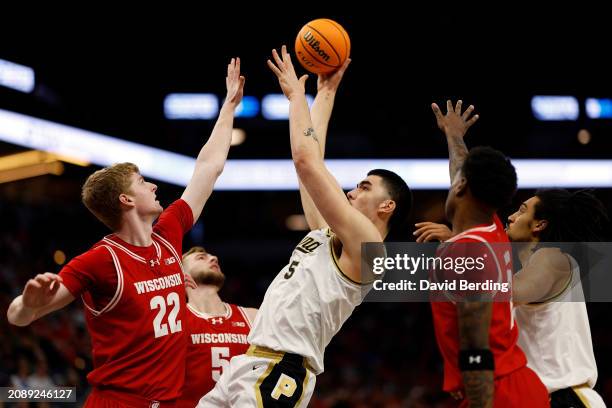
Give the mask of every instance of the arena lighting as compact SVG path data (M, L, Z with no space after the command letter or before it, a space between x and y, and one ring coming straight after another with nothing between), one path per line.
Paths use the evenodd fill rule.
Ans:
M240 118L253 118L259 114L260 106L259 101L256 97L252 96L244 96L241 102L237 107L235 113L235 117Z
M9 88L26 93L30 93L34 89L35 83L35 77L34 70L29 67L5 60L0 59L0 85Z
M536 119L543 121L576 121L579 115L579 107L578 100L572 96L534 96L531 101L532 112Z
M586 112L588 117L594 119L612 119L612 99L587 98L585 106L586 106Z
M102 166L127 161L136 163L145 177L183 186L190 180L195 162L194 158L96 133L0 109L0 140L34 149L42 150ZM577 188L582 187L612 187L612 160L552 160L518 159L513 161L518 173L519 187L524 188L555 187ZM372 168L385 168L396 172L402 176L413 189L445 189L449 188L448 159L330 159L325 162L344 189L352 189ZM297 190L298 186L293 161L286 160L228 160L223 173L215 186L215 190Z
M219 99L215 94L207 93L174 93L166 96L164 100L164 114L167 119L187 119L191 120L198 119L213 119L217 117L219 110Z
M282 94L268 94L263 97L261 106L262 110L262 114L265 119L272 120L288 120L289 116L289 103L286 97ZM307 94L306 96L308 105L311 106L315 98L311 95Z

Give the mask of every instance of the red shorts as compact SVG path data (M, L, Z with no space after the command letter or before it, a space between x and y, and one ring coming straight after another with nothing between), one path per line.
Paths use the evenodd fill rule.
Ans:
M540 408L546 408L550 407L549 396L546 388L535 372L525 366L509 374L499 378L494 381L494 408L517 408L521 407ZM468 402L464 399L461 403L460 408L464 408L468 407Z
M153 401L139 396L119 391L111 390L101 390L97 388L93 388L92 392L89 395L83 407L86 408L162 408L175 407L176 405L174 401L170 402Z

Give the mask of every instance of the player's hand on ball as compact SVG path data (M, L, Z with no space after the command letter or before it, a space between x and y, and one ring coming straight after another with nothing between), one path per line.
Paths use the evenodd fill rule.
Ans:
M309 75L304 75L298 79L293 66L290 55L288 53L285 45L283 45L281 49L281 54L280 57L276 49L271 50L274 61L267 60L267 64L277 77L282 90L285 96L290 100L293 96L305 94L305 83Z
M347 68L351 61L349 57L339 69L331 73L321 74L318 75L317 88L318 93L326 92L326 91L335 93L337 90L344 74Z

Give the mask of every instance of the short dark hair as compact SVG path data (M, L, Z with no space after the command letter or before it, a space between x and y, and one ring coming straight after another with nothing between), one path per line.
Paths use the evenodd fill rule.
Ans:
M497 210L510 204L517 188L517 177L515 168L507 157L501 152L490 147L476 147L470 150L462 168L462 173L466 180L471 193L476 199L487 205Z
M388 231L387 239L400 234L400 231L408 228L407 224L412 208L413 200L411 190L405 181L397 174L391 171L383 169L374 169L368 172L368 176L372 175L381 177L383 184L386 188L389 195L395 203L395 209L388 222Z
M534 218L538 220L544 220L548 221L546 228L541 232L539 237L541 242L595 242L603 240L603 235L609 219L606 209L602 202L594 196L591 190L580 190L573 192L564 189L554 188L537 190L535 195L539 199L534 208Z

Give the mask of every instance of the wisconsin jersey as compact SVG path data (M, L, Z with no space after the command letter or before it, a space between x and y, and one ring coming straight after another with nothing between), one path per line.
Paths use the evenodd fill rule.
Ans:
M492 303L492 315L489 332L490 349L494 356L495 366L494 377L498 378L526 366L526 357L517 344L518 332L512 313L512 305L510 301ZM459 343L458 317L456 303L450 302L431 302L436 338L444 360L444 390L451 392L463 389L461 373L458 365ZM480 243L479 247L488 248L488 253L483 253L486 259L485 264L491 276L511 277L511 250L508 239L497 216L495 216L494 224L469 229L445 242L454 243ZM486 243L496 243L493 245L486 245Z
M251 323L242 307L234 305L225 304L226 314L219 316L214 316L199 312L188 304L186 318L189 336L188 341L185 383L178 407L192 408L196 406L201 397L211 390L229 364L233 356L244 354L249 346L247 339L251 327Z
M595 385L597 378L597 368L592 345L588 316L584 300L584 296L580 280L580 272L577 262L569 255L567 261L571 263L572 269L571 276L563 290L553 298L541 303L526 304L516 307L516 316L520 331L519 344L526 354L528 359L528 364L539 376L547 388L549 393L564 388L586 384L591 388Z
M75 258L63 268L60 274L67 289L76 297L81 296L85 307L86 322L91 338L94 369L88 376L88 380L95 388L122 392L139 396L151 401L172 401L178 398L183 385L187 344L185 326L185 288L180 255L183 235L192 226L193 216L190 207L183 200L178 200L162 213L152 235L152 246L140 247L128 244L115 235L108 236L94 245L89 251Z
M364 286L349 279L339 268L332 247L332 236L327 228L310 232L298 245L293 252L289 262L274 279L267 291L248 339L251 344L278 351L297 354L306 358L314 373L319 375L324 369L323 361L325 348L351 314L356 306L360 304L365 293Z

